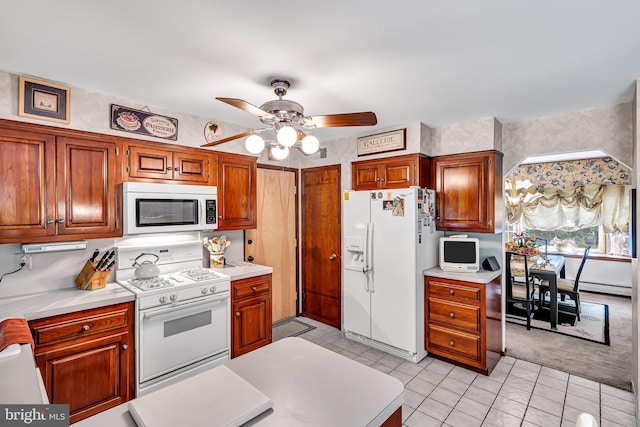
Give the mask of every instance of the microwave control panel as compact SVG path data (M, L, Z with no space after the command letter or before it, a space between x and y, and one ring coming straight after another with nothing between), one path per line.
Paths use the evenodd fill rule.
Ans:
M208 199L207 201L206 199L206 224L216 224L217 218L217 213L216 200L212 200Z

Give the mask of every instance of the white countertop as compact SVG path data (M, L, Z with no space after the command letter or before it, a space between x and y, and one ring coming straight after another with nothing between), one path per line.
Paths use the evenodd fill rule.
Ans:
M216 271L231 277L231 281L273 273L273 269L272 267L241 261L230 261L229 264L222 268L212 268Z
M0 298L0 320L17 317L32 320L62 314L110 305L134 300L136 295L114 283L110 283L105 288L94 290L82 290L75 287L10 297ZM43 403L43 399L38 381L35 363L30 345L22 345L20 356L0 360L0 403Z
M502 275L502 270L492 271L482 270L482 269L477 272L452 272L444 271L438 266L436 267L430 268L423 271L423 276L428 276L475 283L485 284L490 282L497 277Z
M0 298L0 320L12 317L21 317L31 320L104 306L135 300L135 295L129 291L115 283L109 283L105 288L93 290L83 290L75 287L10 297Z
M273 401L273 408L248 422L245 426L364 426L379 426L403 404L404 385L397 379L300 338L291 336L231 360L224 365ZM101 427L107 425L113 427L135 427L126 403L74 424L79 427ZM184 393L175 393L175 404L189 397ZM206 372L197 376L206 380ZM209 420L209 425L215 425L214 420ZM167 389L175 386L170 384Z

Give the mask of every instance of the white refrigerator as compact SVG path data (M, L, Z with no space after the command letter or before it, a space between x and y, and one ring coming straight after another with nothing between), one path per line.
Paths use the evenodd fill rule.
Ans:
M426 356L424 341L424 287L423 270L438 265L438 242L442 232L435 232L435 191L416 187L404 189L367 191L345 191L343 196L343 328L346 337L363 343L411 361L417 362Z

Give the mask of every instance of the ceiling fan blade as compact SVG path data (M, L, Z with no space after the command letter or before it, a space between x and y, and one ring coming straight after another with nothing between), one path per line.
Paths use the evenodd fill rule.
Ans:
M238 134L225 138L218 140L202 145L200 146L203 147L209 147L218 145L227 142L237 139L249 136L253 134L261 133L265 129L257 129L259 130L254 130L245 132Z
M351 113L315 116L305 117L304 121L306 126L319 128L336 127L359 126L372 126L377 124L377 118L374 112L359 112L357 113Z
M250 103L246 101L240 99L230 98L216 97L216 99L223 102L240 109L244 111L259 117L276 118L274 115L261 109Z

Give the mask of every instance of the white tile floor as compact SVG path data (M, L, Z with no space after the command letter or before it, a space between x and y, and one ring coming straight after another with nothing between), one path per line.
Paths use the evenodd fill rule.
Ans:
M303 338L397 378L405 385L403 412L403 425L409 427L424 427L437 426L463 427L484 426L563 427L574 426L579 413L588 412L595 416L601 427L635 427L635 409L632 393L560 371L510 357L503 357L490 376L485 376L428 356L416 364L344 338L341 331L308 318L298 318L317 328L299 336Z

